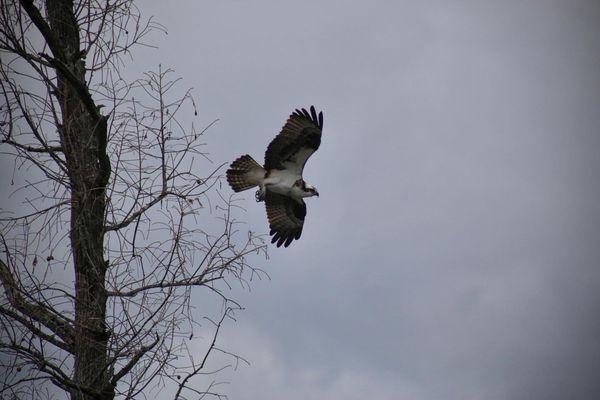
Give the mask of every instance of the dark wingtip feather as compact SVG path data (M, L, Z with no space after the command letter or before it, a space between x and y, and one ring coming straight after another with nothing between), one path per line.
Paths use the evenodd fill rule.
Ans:
M293 241L294 239L298 239L300 237L299 233L293 234L289 232L279 232L271 231L273 236L271 239L271 243L276 245L279 249L282 245L287 248Z
M294 236L290 235L291 236L288 236L285 242L284 247L288 247L294 239Z
M310 107L310 111L307 111L305 108L295 109L291 116L303 117L308 119L315 123L318 127L322 129L323 125L323 114L321 110L317 115L316 108L312 104Z
M314 106L311 105L310 110L311 118L314 123L318 125L318 119Z
M277 243L277 247L279 247L284 243L285 239L285 237L280 237L280 238Z

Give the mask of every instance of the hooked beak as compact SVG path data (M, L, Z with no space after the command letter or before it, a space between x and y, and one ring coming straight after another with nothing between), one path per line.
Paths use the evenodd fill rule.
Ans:
M315 194L318 198L319 196L319 192L315 191Z

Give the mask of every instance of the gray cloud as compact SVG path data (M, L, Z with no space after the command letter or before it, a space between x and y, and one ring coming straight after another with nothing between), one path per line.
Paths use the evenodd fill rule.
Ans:
M234 398L357 398L469 399L591 398L600 394L595 372L600 368L599 272L598 135L600 98L598 6L592 2L383 2L371 3L210 2L183 16L179 10L157 12L179 41L179 46L160 50L197 89L206 114L223 118L213 134L213 156L227 160L247 151L259 157L291 108L314 103L325 110L324 144L307 166L306 179L319 187L322 197L311 202L304 237L287 250L274 250L266 268L273 281L257 283L252 293L240 295L248 309L223 340L254 363L231 374L230 395ZM266 230L263 210L247 195L249 227ZM181 48L193 48L197 57L180 61Z

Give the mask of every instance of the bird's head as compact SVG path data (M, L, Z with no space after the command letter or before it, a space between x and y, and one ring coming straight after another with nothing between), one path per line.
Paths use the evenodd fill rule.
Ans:
M305 188L306 197L319 196L319 194L316 188L312 186L307 184Z

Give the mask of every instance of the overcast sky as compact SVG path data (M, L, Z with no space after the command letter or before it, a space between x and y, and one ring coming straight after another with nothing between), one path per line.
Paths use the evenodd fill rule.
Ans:
M227 325L219 345L248 359L252 365L223 372L217 379L231 382L219 389L233 399L297 400L314 399L507 400L600 399L600 11L599 1L292 1L140 1L140 11L166 26L169 35L151 37L158 49L142 49L126 70L133 76L160 63L172 67L194 91L202 123L221 119L205 136L212 159L218 165L248 152L261 162L266 147L294 108L313 105L323 110L325 122L321 148L308 162L304 178L319 189L320 197L308 199L308 214L302 238L287 248L270 248L270 260L254 259L272 278L255 282L250 293L237 288L233 294L247 309ZM268 233L264 208L249 191L242 196L248 230Z
M144 52L136 68L171 65L195 91L202 120L221 119L206 137L214 161L221 163L248 152L261 161L266 147L293 108L315 104L326 116L321 148L306 165L305 179L319 189L321 197L308 199L308 214L302 239L286 249L270 249L270 260L260 263L273 279L255 283L252 292L235 294L247 308L222 336L222 344L252 362L224 375L231 384L221 389L233 399L409 399L413 400L518 399L600 399L600 33L600 2L594 1L213 1L140 3L141 10L166 25L169 35L155 39L160 49ZM249 192L244 195L249 230L268 232L264 211Z

